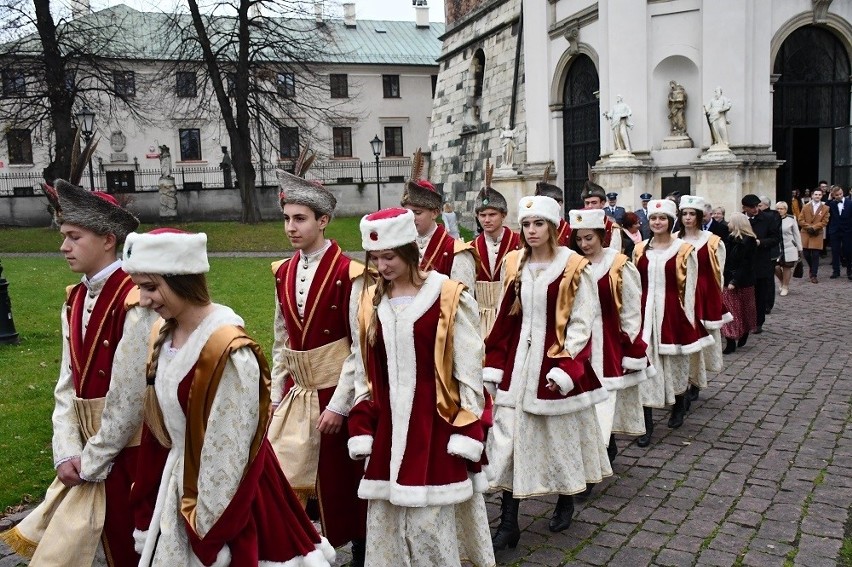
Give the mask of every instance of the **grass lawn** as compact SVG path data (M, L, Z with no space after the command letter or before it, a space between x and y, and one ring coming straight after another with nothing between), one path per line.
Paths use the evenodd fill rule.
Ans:
M3 260L3 276L8 279L15 325L21 339L21 345L0 345L0 433L0 512L7 507L28 500L40 500L53 477L51 440L52 430L53 388L58 375L61 353L61 338L59 316L66 285L80 281L60 258L8 258ZM214 301L228 305L245 319L247 329L262 345L269 358L272 342L272 322L274 310L273 279L268 258L212 258L209 281ZM252 229L246 228L246 237L251 236Z
M208 236L208 249L212 252L282 252L292 250L284 233L283 221L262 222L255 225L244 225L234 222L198 222L170 225L191 232L205 232ZM0 256L4 253L57 252L61 242L60 235L57 230L49 228L36 228L4 227L0 226ZM359 227L360 217L341 217L333 221L326 231L327 237L336 240L344 251L362 251ZM461 227L462 236L468 241L472 238L471 232ZM143 232L156 228L154 225L141 225L138 231Z

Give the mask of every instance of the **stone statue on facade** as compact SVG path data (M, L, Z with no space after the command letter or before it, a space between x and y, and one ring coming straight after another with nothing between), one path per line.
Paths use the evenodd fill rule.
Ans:
M169 147L166 145L159 145L160 152L159 156L161 175L158 182L159 200L159 215L161 219L168 219L177 217L177 201L175 180L172 174L172 160Z
M704 107L705 112L710 130L713 146L717 146L728 150L729 146L727 113L731 108L732 104L730 100L722 94L722 87L717 87L714 92L714 96Z
M632 153L628 132L634 125L630 120L632 112L629 106L623 102L623 97L617 94L616 102L610 111L604 111L603 116L611 122L611 127L613 134L614 149L616 153Z
M670 121L670 131L672 135L687 135L687 131L685 115L685 111L688 99L687 94L683 86L673 80L670 83L670 91L668 97L668 104L669 112L668 117Z
M516 132L516 128L511 128L507 121L502 129L499 137L501 141L502 149L502 162L499 169L512 169L514 164L514 153L516 146L514 139Z

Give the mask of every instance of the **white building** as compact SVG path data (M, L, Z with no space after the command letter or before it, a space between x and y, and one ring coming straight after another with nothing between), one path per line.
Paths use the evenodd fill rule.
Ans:
M852 2L837 0L585 0L470 0L446 4L447 23L432 124L432 174L457 201L471 204L482 179L482 164L487 157L500 164L502 125L508 121L514 129L514 163L504 170L495 187L513 197L532 192L545 166L551 163L566 194L566 207L577 206L589 163L594 166L599 184L620 194L619 203L629 208L639 207L639 195L647 191L658 197L674 190L701 195L713 203L736 211L744 193L766 194L772 198L788 198L792 189L814 187L820 179L850 185L850 61L852 57ZM732 104L727 114L730 156L708 151L712 140L703 109L719 86ZM611 109L620 94L632 110L631 156L613 155L613 133L602 113ZM683 85L689 98L685 114L689 142L673 140L668 114L669 81Z
M271 74L269 81L276 81L278 92L314 107L332 107L336 117L320 124L306 116L300 128L290 116L294 110L281 107L277 124L263 123L267 136L255 140L255 163L258 169L257 184L276 184L272 168L291 163L300 146L309 141L319 155L318 163L333 163L337 177L358 178L350 173L361 168L361 161L375 162L370 140L377 135L385 142L381 160L408 157L419 147L427 145L432 101L444 23L429 23L427 6L412 8L413 22L356 20L354 3L344 4L344 19L328 19L319 12L316 23L332 34L335 55L311 66L322 89L305 92L299 72ZM95 187L117 192L157 186L159 145L169 146L179 189L184 178L189 189L207 185L207 179L194 172L191 182L186 172L218 168L229 140L214 98L197 89L205 70L199 62L197 70L162 72L173 63L159 43L157 29L165 29L166 14L139 12L122 4L78 17L80 21L97 17L107 25L120 26L118 33L131 48L116 55L130 72L114 74L115 87L133 95L139 103L140 121L115 105L107 116L102 110L96 120L96 134L101 140L94 158ZM11 193L11 185L34 185L48 161L51 141L48 125L25 129L0 116L3 139L0 143L0 193ZM14 58L3 61L2 97L12 98L26 92L38 80L17 68Z

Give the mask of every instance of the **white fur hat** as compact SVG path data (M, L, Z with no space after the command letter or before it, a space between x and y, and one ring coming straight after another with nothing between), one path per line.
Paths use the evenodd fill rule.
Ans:
M122 269L129 274L138 273L148 274L171 275L204 274L210 270L206 250L208 236L204 233L191 233L169 228L161 228L142 234L133 232L127 236L123 250Z
M656 199L648 202L647 213L649 217L653 214L658 213L664 213L673 219L677 219L677 206L674 201L667 199Z
M692 209L703 212L705 207L705 200L701 197L693 195L685 195L681 197L679 208L682 210L687 208Z
M407 209L398 207L384 209L364 216L359 223L362 237L362 246L365 251L387 250L399 247L406 244L415 242L417 235L413 212Z
M518 210L518 222L520 223L525 219L531 217L541 218L550 222L557 226L560 224L561 216L561 208L558 202L550 197L538 195L539 196L528 196L524 197L519 201Z
M606 217L604 209L584 209L580 210L571 210L569 213L569 222L571 230L586 229L605 229L605 219Z

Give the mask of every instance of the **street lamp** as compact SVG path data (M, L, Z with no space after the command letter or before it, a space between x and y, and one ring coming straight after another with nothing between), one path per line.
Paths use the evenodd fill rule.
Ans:
M95 113L86 106L85 104L82 109L76 115L77 121L79 125L87 147L94 133ZM90 189L94 192L94 178L91 157L90 153L88 162L90 181Z
M373 140L371 140L370 144L376 160L377 184L377 202L378 210L381 210L380 181L379 159L383 146L383 141L376 135Z

